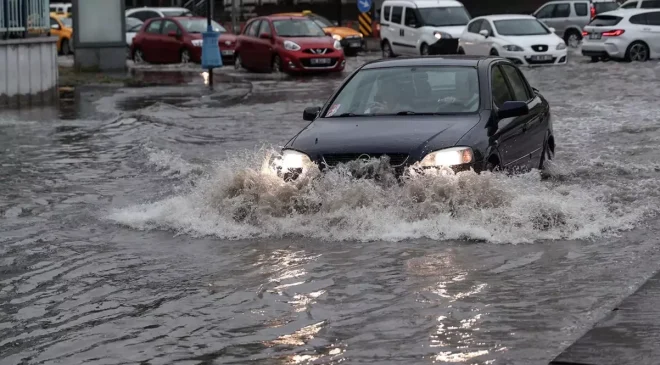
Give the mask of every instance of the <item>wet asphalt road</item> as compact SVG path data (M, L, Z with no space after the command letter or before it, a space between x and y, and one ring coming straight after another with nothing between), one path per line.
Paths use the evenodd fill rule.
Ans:
M183 86L123 90L85 89L75 92L79 102L54 109L0 113L0 364L305 364L310 363L437 364L463 362L473 364L546 364L658 269L658 220L660 169L656 149L660 139L659 64L590 63L574 57L567 67L524 70L530 80L552 103L558 147L551 180L543 182L533 173L512 177L496 175L449 177L414 181L408 186L389 186L333 174L305 187L283 186L260 168L269 149L283 144L306 123L300 119L304 106L320 105L342 77L281 78L230 71L222 79L228 90L209 95L197 74L186 78ZM323 210L292 209L292 195L309 208L322 202ZM418 204L411 197L421 192L430 198ZM370 59L362 56L348 66Z

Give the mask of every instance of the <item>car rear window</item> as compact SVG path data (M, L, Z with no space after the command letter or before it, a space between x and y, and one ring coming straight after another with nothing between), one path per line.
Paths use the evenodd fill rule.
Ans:
M619 5L615 2L603 2L601 3L595 3L593 4L596 14L600 14L601 13L618 9Z
M191 17L194 15L189 10L181 9L179 9L174 10L162 10L162 13L167 17Z
M589 25L594 26L613 26L619 23L622 19L622 17L610 15L597 15L589 24Z
M427 67L398 67L361 70L342 88L324 117L337 117L418 114L450 114L473 113L477 111L479 106L479 87L478 76L476 68L463 66L429 66Z

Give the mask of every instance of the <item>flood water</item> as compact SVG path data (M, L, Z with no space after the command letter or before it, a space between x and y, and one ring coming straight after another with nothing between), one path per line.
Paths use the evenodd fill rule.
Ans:
M300 117L305 106L319 105L341 81L341 77L276 78L265 75L247 77L233 70L212 95L196 80L179 86L121 89L76 89L75 100L59 108L0 112L0 364L312 364L361 363L384 364L546 364L659 268L657 212L660 206L660 168L656 151L660 139L659 64L589 63L576 57L565 67L524 70L529 79L551 102L558 150L550 179L542 181L535 172L514 176L494 174L418 178L403 186L328 174L309 184L282 184L261 168L266 156L307 124ZM422 204L413 199L421 194L428 197ZM350 67L369 58L360 56Z

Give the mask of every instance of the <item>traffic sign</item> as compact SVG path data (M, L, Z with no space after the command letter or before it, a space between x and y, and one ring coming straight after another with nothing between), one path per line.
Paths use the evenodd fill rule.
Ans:
M372 5L372 0L357 0L357 6L359 11L363 13L365 13L369 11L371 9Z

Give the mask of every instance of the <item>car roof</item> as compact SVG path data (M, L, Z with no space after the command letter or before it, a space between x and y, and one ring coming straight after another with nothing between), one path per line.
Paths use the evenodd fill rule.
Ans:
M159 11L170 11L174 10L181 11L190 11L189 9L181 7L145 7L147 6L143 7L128 9L127 12L132 12L144 10Z
M400 57L391 59L382 59L369 62L364 65L361 69L372 69L396 67L432 66L452 66L473 67L477 67L481 61L494 60L503 58L491 56L452 55L447 55L445 56L404 57Z
M387 0L382 4L385 5L386 3L395 2L410 3L414 4L417 8L440 7L461 7L464 5L460 2L455 0Z
M648 8L632 8L630 9L618 9L601 13L596 16L608 15L611 16L629 17L635 15L654 11L658 11L660 9Z
M257 19L281 20L284 19L309 19L305 16L301 15L291 15L279 14L275 14L273 15L269 15L256 18Z
M535 17L531 15L519 14L499 14L497 15L489 15L477 17L474 18L477 19L487 19L493 21L499 20L520 19L536 19Z

